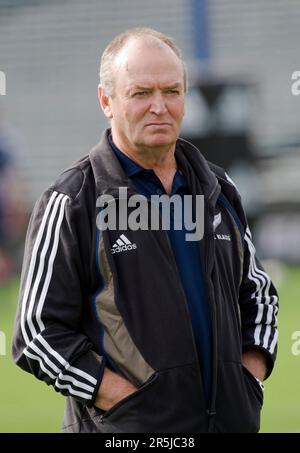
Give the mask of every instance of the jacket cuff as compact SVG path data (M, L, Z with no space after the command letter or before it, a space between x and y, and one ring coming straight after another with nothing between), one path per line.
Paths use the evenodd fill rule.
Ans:
M97 382L94 388L94 393L93 391L92 399L87 401L85 406L92 407L96 404L95 403L99 389L99 388L101 384L104 372L104 369L106 365L106 361L105 357L101 356L101 361L98 372L98 375L96 376Z

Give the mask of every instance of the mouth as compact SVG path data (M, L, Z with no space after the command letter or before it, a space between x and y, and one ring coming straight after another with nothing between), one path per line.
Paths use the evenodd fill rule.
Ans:
M170 124L168 123L149 123L145 125L147 126L145 127L163 127L170 126Z

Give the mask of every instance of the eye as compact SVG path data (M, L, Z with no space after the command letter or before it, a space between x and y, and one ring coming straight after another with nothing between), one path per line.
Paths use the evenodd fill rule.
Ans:
M148 95L150 93L147 91L139 91L137 92L136 92L132 95L135 97L144 97Z
M165 91L167 92L165 93L173 95L174 93L174 95L178 95L180 94L179 90L174 89L170 89Z

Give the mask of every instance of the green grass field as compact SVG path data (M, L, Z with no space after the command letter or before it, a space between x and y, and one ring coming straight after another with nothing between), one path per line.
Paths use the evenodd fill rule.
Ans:
M265 402L262 414L262 421L261 432L296 432L300 433L300 388L299 384L300 370L300 355L296 356L292 354L291 348L293 343L291 336L294 331L300 331L300 267L286 270L286 275L282 284L278 286L280 300L279 321L279 345L276 365L274 371L270 377L265 383Z
M64 398L52 389L21 370L13 364L11 357L11 337L13 326L18 287L18 283L14 281L0 289L0 330L6 334L6 355L0 355L0 371L1 375L0 398L0 432L59 432L63 415ZM300 268L288 268L285 273L283 281L278 288L281 302L279 318L280 332L280 345L276 367L272 375L265 383L265 402L262 414L262 423L261 432L300 432L300 388L299 384L300 368L300 356L294 356L291 351L292 342L291 337L293 331L300 331Z
M0 390L0 432L58 432L61 426L63 415L64 397L54 391L52 387L48 387L45 383L39 381L31 375L18 368L13 362L11 358L11 339L15 314L15 310L18 290L18 282L12 282L4 288L0 289L0 330L6 334L6 356L0 356L1 383Z

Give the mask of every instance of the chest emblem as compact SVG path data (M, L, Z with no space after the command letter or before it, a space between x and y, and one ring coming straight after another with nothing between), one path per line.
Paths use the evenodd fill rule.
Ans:
M133 250L137 248L137 246L135 243L131 243L131 241L123 234L120 235L120 236L113 245L113 246L111 249L111 253L114 254L115 254L128 251Z
M214 216L213 225L213 231L215 232L217 228L218 228L222 221L221 211L218 214ZM214 238L218 240L232 241L231 240L231 235L227 234L223 234L215 233Z

